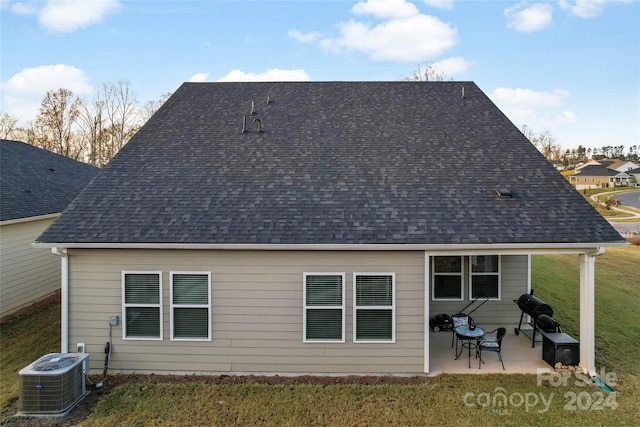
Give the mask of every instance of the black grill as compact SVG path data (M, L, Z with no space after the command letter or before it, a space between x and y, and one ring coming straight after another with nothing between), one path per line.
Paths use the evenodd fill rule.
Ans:
M531 294L523 294L517 301L519 308L526 314L534 318L534 319L543 314L553 318L553 309L547 304L543 301Z
M541 314L535 318L535 326L541 331L545 333L560 333L562 332L560 323L555 320L549 316L545 314Z
M539 326L538 320L541 316L543 324L550 318L552 322L553 309L543 301L533 295L533 291L529 294L522 294L518 300L514 300L522 312L521 315L519 324L514 333L517 335L523 330L521 328L523 319L526 314L533 318L533 329L530 337L532 341L532 347L535 347L536 330ZM550 325L544 324L545 328ZM529 336L528 334L523 332L525 335Z

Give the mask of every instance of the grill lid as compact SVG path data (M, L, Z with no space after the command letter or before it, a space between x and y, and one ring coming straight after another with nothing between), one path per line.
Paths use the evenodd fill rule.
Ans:
M553 315L553 309L547 304L543 301L531 294L524 294L520 296L517 302L520 309L526 314L531 316L535 318L542 314L552 317Z

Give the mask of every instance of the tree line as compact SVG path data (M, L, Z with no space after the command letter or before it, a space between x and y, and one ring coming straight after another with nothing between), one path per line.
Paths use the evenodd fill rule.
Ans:
M541 133L537 133L531 130L528 126L524 125L521 131L538 150L551 162L555 164L561 164L567 167L573 166L581 162L586 162L591 159L598 160L605 158L631 161L636 163L640 163L640 145L631 145L625 153L625 145L606 145L601 147L587 148L581 145L574 149L565 149L557 142L555 137L547 130Z
M0 138L5 139L13 139L87 163L103 168L138 130L160 107L169 97L170 93L163 94L160 99L150 101L140 105L129 81L122 80L114 83L106 83L95 89L91 96L83 98L74 95L71 90L64 88L48 91L42 100L36 118L23 126L18 125L19 119L4 112L0 112Z

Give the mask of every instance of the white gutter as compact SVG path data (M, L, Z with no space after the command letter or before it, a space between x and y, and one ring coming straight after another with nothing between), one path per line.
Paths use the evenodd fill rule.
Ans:
M36 242L31 245L37 248L51 248L63 246L67 248L100 249L169 249L192 250L279 250L292 251L305 250L332 251L347 250L351 251L356 250L389 251L399 250L406 251L435 251L454 254L469 253L478 255L487 254L496 254L496 251L504 251L514 254L547 253L589 253L599 248L610 247L628 247L628 242L615 242L558 243L511 243L489 244L336 244L198 244L162 243L50 243Z
M61 353L68 353L68 325L69 321L68 317L69 313L69 273L69 265L68 256L66 248L54 247L50 249L52 253L61 257Z

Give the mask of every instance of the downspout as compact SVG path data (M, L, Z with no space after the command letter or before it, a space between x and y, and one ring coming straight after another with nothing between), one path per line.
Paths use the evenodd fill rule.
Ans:
M69 312L68 308L69 304L69 279L68 269L69 265L68 256L66 248L53 247L51 250L53 254L61 257L61 353L68 353L68 326L69 320L68 318Z

